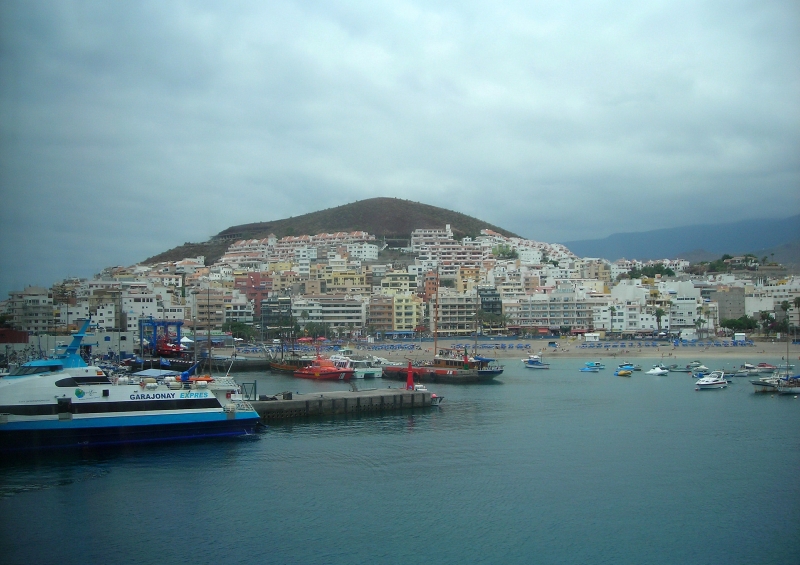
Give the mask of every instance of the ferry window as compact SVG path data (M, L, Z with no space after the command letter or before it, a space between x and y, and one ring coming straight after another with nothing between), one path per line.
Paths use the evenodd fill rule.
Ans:
M78 385L72 377L68 377L68 378L61 379L57 381L55 383L57 387L74 387Z

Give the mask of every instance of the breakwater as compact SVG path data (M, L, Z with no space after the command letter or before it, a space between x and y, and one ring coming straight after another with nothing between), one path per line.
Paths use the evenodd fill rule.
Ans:
M400 389L383 388L357 391L338 391L302 394L288 393L272 396L260 395L258 401L250 401L264 422L307 417L388 412L431 407L431 392Z

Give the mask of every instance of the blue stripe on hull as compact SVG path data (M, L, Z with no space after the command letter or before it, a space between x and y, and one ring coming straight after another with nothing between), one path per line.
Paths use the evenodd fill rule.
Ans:
M9 422L0 426L0 435L6 430L14 431L33 430L53 430L116 427L124 427L147 426L167 424L175 425L211 422L228 421L228 415L220 410L213 411L189 412L171 412L156 414L142 414L123 416L86 417L74 417L70 420L60 420L52 418L38 420L30 419ZM235 412L236 420L258 419L258 415L254 412Z
M57 448L80 448L160 441L168 441L242 435L253 433L261 420L256 417L229 419L225 418L209 420L208 413L203 421L182 421L178 423L163 423L152 424L91 426L87 427L69 427L42 429L9 430L6 426L0 427L0 451L24 451Z

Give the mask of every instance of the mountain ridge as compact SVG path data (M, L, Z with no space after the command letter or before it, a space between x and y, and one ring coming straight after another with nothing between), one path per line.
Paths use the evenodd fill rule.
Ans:
M763 252L768 250L800 241L800 214L785 219L757 219L715 224L703 224L629 233L616 233L602 239L567 241L561 242L579 257L600 257L613 261L623 258L645 260L676 258L701 250L718 257L725 253L736 255L751 253Z

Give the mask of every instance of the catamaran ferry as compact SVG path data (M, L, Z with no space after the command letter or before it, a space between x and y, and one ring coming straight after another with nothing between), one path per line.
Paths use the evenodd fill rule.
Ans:
M251 405L242 399L240 389L233 379L204 376L190 376L192 370L170 376L149 377L145 375L110 377L98 367L87 365L78 353L81 342L89 325L87 321L64 353L53 358L28 362L12 373L0 378L0 451L19 451L58 447L62 448L237 435L253 433L261 420Z

